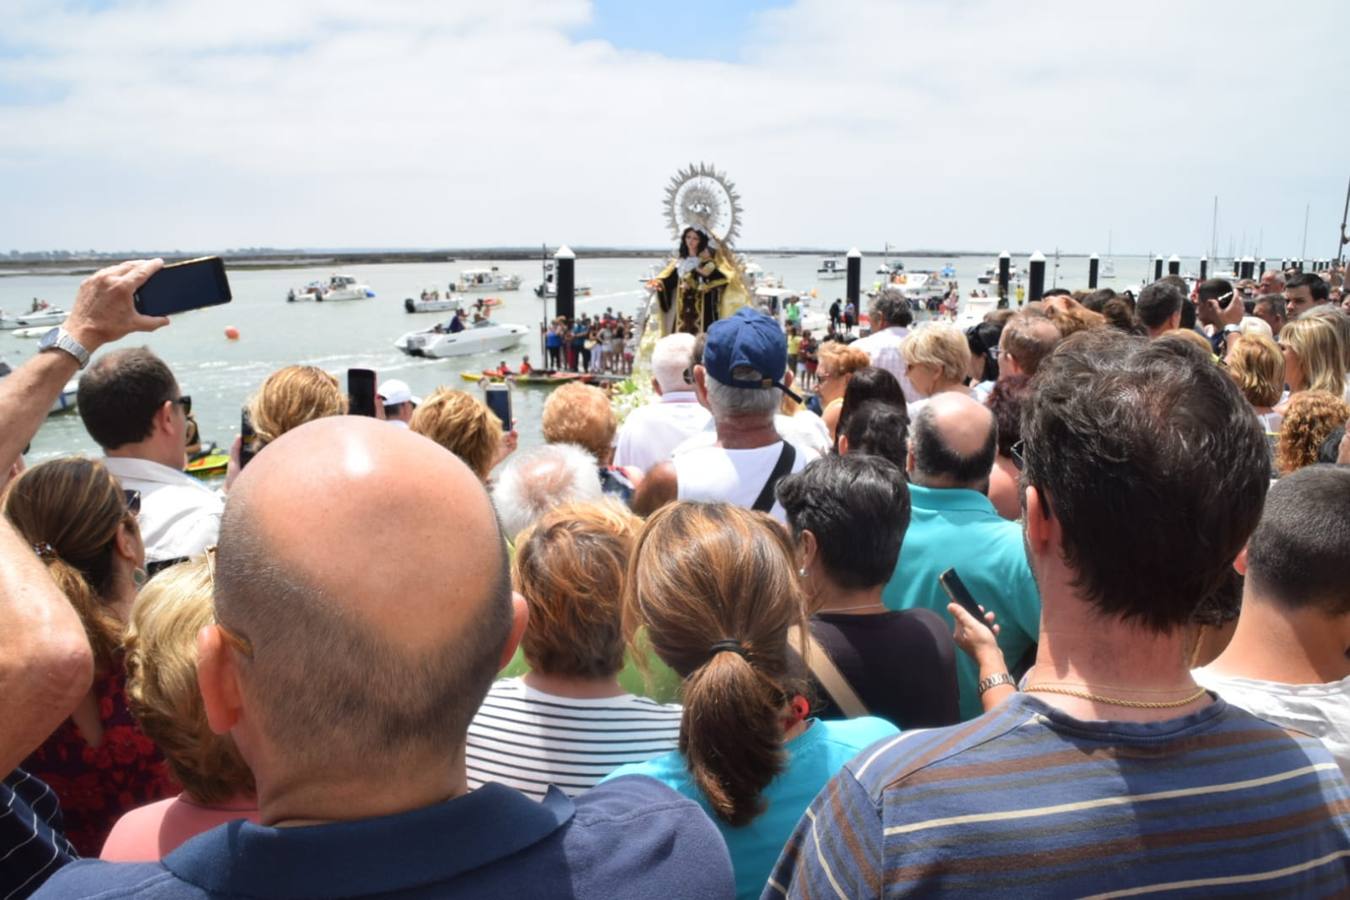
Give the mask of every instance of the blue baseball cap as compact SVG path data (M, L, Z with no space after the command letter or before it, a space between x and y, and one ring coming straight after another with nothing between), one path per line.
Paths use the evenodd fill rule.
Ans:
M790 390L783 381L787 365L787 337L775 320L749 307L742 307L733 316L715 321L707 331L703 359L703 364L708 374L719 383L732 387L752 389L778 388L798 402L802 399ZM733 372L740 368L748 368L760 374L756 379L735 378Z

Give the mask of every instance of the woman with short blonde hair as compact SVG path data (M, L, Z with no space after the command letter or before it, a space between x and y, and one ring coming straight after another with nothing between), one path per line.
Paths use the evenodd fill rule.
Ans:
M502 442L503 427L501 421L485 404L466 392L438 386L416 409L409 424L411 430L434 441L457 456L485 482L499 458Z
M950 391L962 392L973 397L973 393L964 383L970 367L971 353L965 334L955 325L945 322L929 322L910 333L900 348L907 367L907 376L912 386L924 396L907 407L912 422L928 399L939 393Z
M1268 434L1280 431L1281 416L1272 409L1279 403L1283 392L1284 360L1279 346L1271 339L1259 334L1241 334L1234 341L1228 352L1225 362L1229 373L1253 408Z
M345 415L348 410L348 398L342 390L336 377L318 367L305 365L283 367L269 375L248 405L249 416L260 446L275 440L285 433L310 421L324 417Z
M836 341L828 341L821 344L817 352L816 392L822 405L821 418L829 431L831 444L837 440L836 434L842 410L844 394L853 375L871 364L870 358L866 352Z
M124 862L157 860L197 834L229 821L246 818L258 822L254 778L229 734L214 734L207 720L197 681L197 633L214 622L211 551L164 570L149 582L138 597L125 638L128 702L145 732L163 752L173 774L183 788L181 795L128 812L116 823L101 854L104 859Z
M513 582L528 606L529 618L520 646L529 670L522 677L501 679L493 685L470 726L465 750L470 789L491 781L503 783L541 799L551 783L572 794L593 786L620 765L639 762L675 749L679 732L680 708L629 694L617 680L626 660L621 604L627 573L628 558L641 521L615 501L558 506L518 536L513 564Z
M1285 367L1284 379L1292 396L1307 390L1331 392L1341 397L1345 391L1344 353L1340 334L1336 326L1324 318L1305 316L1289 322L1280 330L1279 343L1284 355Z

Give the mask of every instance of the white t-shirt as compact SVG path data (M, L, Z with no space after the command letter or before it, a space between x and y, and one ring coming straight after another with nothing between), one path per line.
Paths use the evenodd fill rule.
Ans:
M217 542L224 501L222 496L185 473L146 459L121 457L105 457L104 464L125 490L138 490L142 496L138 523L149 563L179 559L201 553Z
M520 677L496 681L470 725L466 744L467 778L471 790L491 781L511 786L536 799L542 799L551 783L573 796L593 786L619 766L648 760L677 748L682 709L677 704L665 705L631 694L595 699L578 699L556 696L528 687Z
M909 329L899 326L892 326L855 341L849 346L867 353L873 366L888 370L897 378L904 393L907 402L914 402L922 396L912 385L907 376L907 368L901 349Z
M633 466L645 472L657 464L668 459L675 448L691 436L700 432L711 422L711 416L707 409L699 404L693 392L668 392L649 404L634 410L628 415L618 433L613 463L617 466Z
M783 448L783 441L763 447L751 449L731 450L716 446L703 447L682 452L673 457L678 486L677 500L720 501L747 508L752 507L777 463ZM797 450L790 472L799 472L811 461L806 453ZM786 525L786 513L776 499L769 513Z
M819 416L805 410L797 415L791 417L775 412L774 425L779 436L793 444L799 454L804 454L809 462L826 454L832 449L828 429ZM715 423L710 418L704 428L681 443L672 451L671 458L689 451L714 446L717 442ZM811 418L804 418L804 413Z
M1319 738L1335 759L1346 777L1350 779L1350 677L1332 683L1291 685L1262 680L1222 675L1205 668L1193 670L1192 675L1200 685L1215 692L1225 700L1269 722Z

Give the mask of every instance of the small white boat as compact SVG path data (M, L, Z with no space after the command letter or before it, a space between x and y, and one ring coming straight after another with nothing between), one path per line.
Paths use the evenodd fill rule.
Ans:
M449 293L442 295L438 289L423 290L419 298L405 297L404 305L405 311L409 313L448 312L458 312L463 306L461 299Z
M42 338L51 328L49 325L35 327L17 328L11 331L11 335L17 338L24 339Z
M836 258L828 258L822 260L816 272L817 280L835 280L845 278L847 273L846 262Z
M298 290L293 289L287 293L287 301L291 302L311 300L317 302L334 302L372 298L376 295L368 286L358 281L353 275L334 274L326 284L319 282L311 282Z
M44 331L52 326L61 324L68 317L68 312L59 308L53 307L20 315L10 316L0 311L0 330L12 330L22 328L42 327Z
M1113 260L1109 258L1100 263L1098 275L1100 279L1114 279L1116 276L1114 264Z
M534 289L535 296L542 298L555 298L557 295L556 285L552 279L551 273L547 280L538 285ZM574 297L586 297L592 295L592 289L590 285L580 284L574 286Z
M902 294L907 299L921 301L945 298L950 288L947 282L937 272L916 270L894 276L887 282L881 285L873 294L890 291Z
M489 321L484 321L455 332L449 331L449 322L433 328L410 332L400 337L395 343L396 348L411 356L441 358L507 350L519 344L532 330L522 325L493 323Z
M489 293L518 290L521 283L520 277L514 274L508 275L501 272L496 265L486 269L462 269L458 280L449 285L449 291L461 293Z

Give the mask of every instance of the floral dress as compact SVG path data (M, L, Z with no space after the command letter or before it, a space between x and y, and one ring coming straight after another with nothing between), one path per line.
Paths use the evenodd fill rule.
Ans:
M109 672L95 676L93 687L104 735L99 747L91 747L71 719L67 719L22 765L25 770L44 781L60 799L67 837L81 856L96 857L114 824L122 814L141 805L176 795L180 791L156 745L144 735L126 704L124 661L118 655Z

